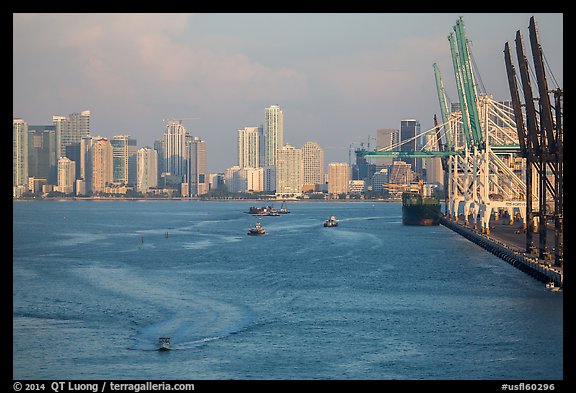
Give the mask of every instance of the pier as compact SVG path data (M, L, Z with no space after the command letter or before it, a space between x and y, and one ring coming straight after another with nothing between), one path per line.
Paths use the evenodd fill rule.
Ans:
M538 253L527 253L524 248L525 238L521 223L510 224L509 220L502 219L492 222L490 234L482 233L466 225L462 215L457 220L453 220L443 216L440 221L441 224L470 240L520 270L528 274L534 278L547 284L553 281L554 287L563 288L563 267L553 266L553 261L540 259Z

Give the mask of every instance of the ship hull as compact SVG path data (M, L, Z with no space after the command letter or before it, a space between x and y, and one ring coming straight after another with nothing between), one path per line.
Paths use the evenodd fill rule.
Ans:
M403 195L402 214L402 221L404 225L430 226L439 225L441 215L440 210L440 204L438 198L423 198L418 195L417 196L411 195Z
M403 206L402 223L405 225L430 226L439 225L440 219L440 214L439 210L432 206L420 205L422 206L416 206Z

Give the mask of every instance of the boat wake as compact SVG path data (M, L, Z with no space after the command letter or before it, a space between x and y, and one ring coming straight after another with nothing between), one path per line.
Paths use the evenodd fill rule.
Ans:
M197 348L239 332L247 328L254 319L254 313L251 308L206 296L189 290L193 286L190 281L182 282L174 281L174 276L155 276L154 283L129 268L110 268L93 266L81 269L81 274L89 283L117 296L129 298L136 315L145 315L144 319L132 320L132 328L136 330L132 337L133 344L128 348L139 350L159 350L159 337L170 337L170 349L184 350Z

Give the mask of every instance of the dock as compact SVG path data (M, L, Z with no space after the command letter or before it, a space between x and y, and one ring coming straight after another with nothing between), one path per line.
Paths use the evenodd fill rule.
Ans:
M510 224L510 220L501 219L490 221L490 234L482 233L466 225L462 215L456 220L442 217L440 223L446 227L456 232L517 268L538 280L547 283L553 282L555 287L559 288L563 288L563 267L553 266L553 261L540 259L537 253L530 253L526 252L525 242L526 237L520 221ZM534 233L534 240L537 244L538 239L538 235Z

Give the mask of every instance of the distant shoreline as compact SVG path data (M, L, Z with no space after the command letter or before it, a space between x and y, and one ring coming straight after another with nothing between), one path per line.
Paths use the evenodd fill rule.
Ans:
M301 199L295 200L269 199L225 198L196 198L184 197L162 198L150 198L128 197L117 198L115 197L68 197L61 198L56 197L52 198L21 198L13 199L13 202L48 201L55 201L59 202L66 201L197 201L220 202L259 202L265 204L286 202L284 203L293 203L310 202L314 203L319 202L346 203L351 202L400 202L400 200L390 199Z

